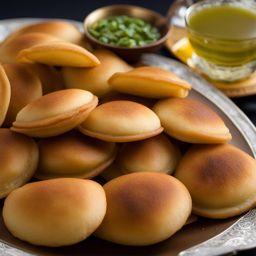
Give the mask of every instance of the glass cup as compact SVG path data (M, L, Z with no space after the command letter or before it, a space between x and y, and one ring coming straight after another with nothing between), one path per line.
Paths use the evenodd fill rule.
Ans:
M186 12L185 19L186 27L189 40L195 52L190 60L193 66L212 79L231 82L249 77L256 69L256 2L252 0L206 0L197 3L189 7Z

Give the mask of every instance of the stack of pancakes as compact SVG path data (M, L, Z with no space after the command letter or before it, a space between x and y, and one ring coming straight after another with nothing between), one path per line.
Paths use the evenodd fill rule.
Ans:
M90 47L76 27L64 21L49 21L24 27L8 36L0 46L0 95L2 103L0 107L0 164L1 168L0 197L5 199L3 210L4 224L15 237L33 244L53 247L75 244L85 239L92 234L100 238L120 244L136 246L150 245L167 239L184 226L191 214L211 218L228 218L245 212L256 204L256 162L251 156L229 143L232 137L220 115L204 103L187 97L192 86L168 70L156 67L133 67L110 51L99 49L95 50Z

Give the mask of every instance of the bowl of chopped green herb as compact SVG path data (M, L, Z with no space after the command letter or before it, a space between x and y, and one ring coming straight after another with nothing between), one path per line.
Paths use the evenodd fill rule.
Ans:
M87 16L84 21L85 35L94 48L105 48L114 52L126 60L132 62L138 60L143 53L152 52L156 52L161 48L168 37L169 29L169 24L166 18L160 14L151 10L137 6L129 5L112 5L100 8L94 11Z

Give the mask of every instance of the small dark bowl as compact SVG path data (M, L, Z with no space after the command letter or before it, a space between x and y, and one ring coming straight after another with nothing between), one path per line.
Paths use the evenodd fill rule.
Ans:
M158 51L163 45L168 38L169 30L169 24L166 18L158 13L148 9L143 8L138 6L128 5L111 5L97 9L89 14L85 19L84 22L85 35L94 48L104 48L110 50L114 52L124 59L130 62L134 62L139 60L140 56L144 53L150 53ZM107 44L101 42L89 34L88 29L91 25L100 20L113 15L126 15L130 17L142 19L143 20L158 28L161 36L158 40L152 43L143 46L130 48L126 47L120 47Z

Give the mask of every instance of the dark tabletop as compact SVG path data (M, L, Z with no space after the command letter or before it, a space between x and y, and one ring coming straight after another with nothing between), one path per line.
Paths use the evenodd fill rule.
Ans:
M61 0L13 0L2 0L0 10L0 19L19 18L29 17L48 18L59 18L72 19L80 21L83 21L84 17L93 10L100 7L107 5L114 4L128 4L139 5L147 8L152 9L166 16L169 7L173 1L171 0L146 0L142 1L136 0L114 0L110 1L106 0L67 0L69 1ZM247 97L243 97L232 99L246 114L255 125L256 123L256 97L255 95ZM242 253L239 253L239 255L256 255L256 250L251 251L246 251ZM162 54L169 56L167 51L162 51L161 55Z

